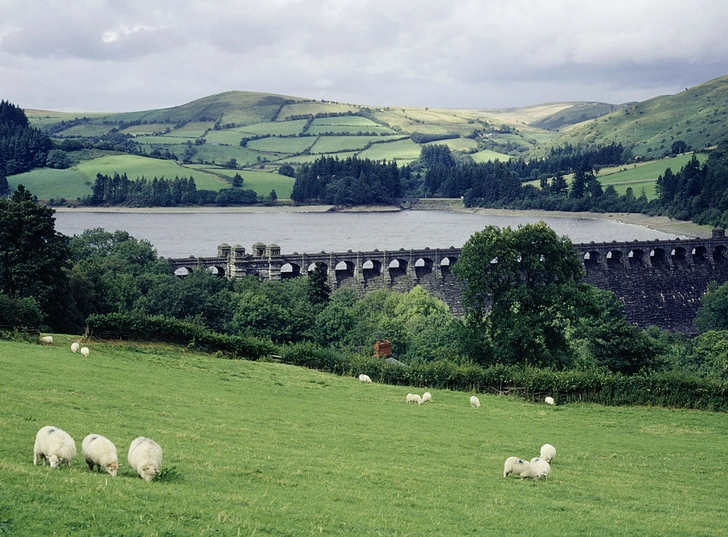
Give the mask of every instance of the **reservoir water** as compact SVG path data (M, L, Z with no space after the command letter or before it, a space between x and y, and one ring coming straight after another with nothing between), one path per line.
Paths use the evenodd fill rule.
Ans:
M386 250L462 247L472 234L490 225L515 228L519 225L543 221L559 235L566 235L575 243L668 239L674 239L675 235L653 230L645 227L604 219L516 216L496 216L433 210L411 211L334 213L308 212L104 212L56 211L56 230L68 236L82 233L85 229L102 228L108 231L125 230L135 238L149 240L162 257L216 256L218 243L241 244L248 253L255 242L280 245L282 253L304 253Z

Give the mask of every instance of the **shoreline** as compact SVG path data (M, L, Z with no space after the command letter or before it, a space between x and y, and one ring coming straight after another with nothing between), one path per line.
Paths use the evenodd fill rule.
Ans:
M283 212L288 213L324 213L328 212L347 213L374 213L395 212L403 210L421 210L458 212L491 216L558 218L612 220L689 238L709 238L713 235L711 226L699 225L689 221L674 220L664 216L650 216L639 213L607 213L575 212L473 208L466 208L459 204L446 203L438 204L420 203L412 209L402 209L392 206L365 206L345 208L342 209L332 205L310 205L302 206L282 205L278 206L198 207L146 207L142 208L120 207L54 207L55 212L118 213L159 213L189 214L200 213L248 213L255 214Z

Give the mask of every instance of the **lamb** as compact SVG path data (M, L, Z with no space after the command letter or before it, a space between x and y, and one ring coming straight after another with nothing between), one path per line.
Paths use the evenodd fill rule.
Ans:
M474 395L470 397L470 403L471 407L476 408L480 408L481 405L478 397Z
M39 339L40 342L44 345L51 345L53 344L53 340L52 336L41 336Z
M550 472L550 465L547 461L543 459L538 457L533 457L530 462L531 466L535 469L537 473L539 478L543 477L547 479Z
M368 375L364 374L360 374L358 378L362 383L372 383L372 381L370 377Z
M51 468L56 468L65 463L68 468L76 454L76 447L73 438L66 432L56 427L50 426L44 426L37 433L34 448L34 457L33 464L37 465L39 459L44 466L47 459Z
M100 472L102 467L112 476L116 476L119 466L116 446L108 439L100 435L94 434L90 434L85 437L82 443L82 454L90 470L93 471L96 467Z
M422 397L422 403L424 403L428 402L432 400L432 396L430 392L425 392Z
M537 480L540 476L537 470L528 462L516 457L510 457L506 459L504 466L504 477L506 477L510 474L516 475L520 475L521 479L530 478Z
M157 443L150 439L145 437L138 437L131 443L128 454L128 463L138 474L142 478L146 481L151 481L160 471L162 460L162 449Z
M77 353L79 350L80 346L78 342L73 342L71 345L71 350L73 353Z
M556 451L555 447L547 443L542 446L540 452L540 457L550 464L551 464L556 455Z
M88 347L83 346L80 350L81 354L85 357L88 357L90 353Z
M549 396L546 396L544 400L546 404L553 405L555 404L555 401L553 397Z
M419 395L409 393L411 394L407 394L406 401L407 403L414 402L419 403L417 404L422 404L422 399Z

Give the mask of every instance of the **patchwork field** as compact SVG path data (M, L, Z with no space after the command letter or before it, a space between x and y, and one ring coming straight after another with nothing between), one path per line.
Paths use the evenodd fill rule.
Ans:
M88 359L69 352L70 337L54 335L55 347L0 340L0 428L0 531L13 535L309 535L441 535L646 536L723 535L728 504L728 480L720 462L728 457L728 417L724 414L652 408L610 408L591 405L546 406L495 395L480 395L481 409L468 406L469 393L432 390L433 402L420 406L404 403L407 392L423 393L424 387L365 385L356 380L280 364L221 359L182 348L137 343L91 342ZM63 428L75 438L78 451L85 434L103 434L116 443L122 465L117 478L89 471L79 454L69 468L52 469L32 464L35 432L46 424ZM163 478L147 483L136 476L126 462L127 447L136 436L152 437L164 448ZM557 446L550 479L537 482L502 476L506 456L534 457L545 441Z

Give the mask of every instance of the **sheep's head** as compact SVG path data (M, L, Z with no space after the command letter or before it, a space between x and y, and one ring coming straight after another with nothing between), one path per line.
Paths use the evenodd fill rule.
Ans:
M118 468L119 470L120 464L117 462L112 462L105 466L107 471L111 476L117 476Z
M160 472L155 466L149 465L144 467L143 467L141 472L141 476L145 481L149 481L153 480L155 476Z
M51 468L56 468L60 466L64 461L63 458L59 457L56 455L49 455L48 458L49 463Z

